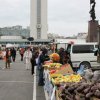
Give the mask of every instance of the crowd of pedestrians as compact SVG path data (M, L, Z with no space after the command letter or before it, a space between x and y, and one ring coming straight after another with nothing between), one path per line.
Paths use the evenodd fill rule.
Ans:
M35 76L34 75L34 67L38 67L37 68L39 75L38 80L38 84L39 86L43 86L44 84L44 79L43 74L44 70L43 66L44 62L50 60L49 56L47 55L51 55L49 54L53 52L52 51L49 47L49 49L45 47L28 47L26 48L20 48L18 49L20 57L20 61L24 63L25 63L25 69L27 70L31 70L30 74L31 72L31 75ZM14 48L6 48L4 53L5 67L5 68L9 68L10 69L11 65L10 67L11 62L15 62L16 60L16 51L18 51ZM60 48L59 51L56 52L58 53L60 57L60 62L58 63L64 64L69 63L72 67L72 64L70 58L70 54L62 48Z
M49 60L49 56L47 55L48 51L47 48L41 47L29 47L23 48L24 47L20 48L16 49L18 48L5 48L5 50L3 50L3 58L5 62L5 69L9 69L11 68L11 64L12 62L16 62L16 54L19 53L20 57L20 61L25 64L25 69L27 70L31 70L31 73L30 71L31 75L35 76L34 75L34 67L38 67L37 68L39 75L38 80L38 84L39 86L43 86L44 85L43 70L44 70L42 65L43 65L45 61Z

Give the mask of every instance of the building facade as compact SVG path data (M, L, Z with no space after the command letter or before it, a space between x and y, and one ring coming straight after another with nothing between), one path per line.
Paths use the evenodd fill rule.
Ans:
M31 13L30 18L31 16L30 21L30 37L33 37L35 39L47 39L47 31L48 27L47 22L47 0L31 0L31 9L30 7L31 11L30 9Z
M25 38L26 38L30 37L30 29L28 28L23 28L22 26L18 25L15 26L7 27L0 28L0 36L21 36Z

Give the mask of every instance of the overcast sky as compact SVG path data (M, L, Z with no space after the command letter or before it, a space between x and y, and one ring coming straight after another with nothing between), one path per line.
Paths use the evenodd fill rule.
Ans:
M70 36L74 34L76 34L80 32L87 32L88 28L88 20L90 20L90 17L89 12L90 8L89 1L91 0L48 0L48 32L53 33L54 33L66 36ZM0 27L16 25L28 26L30 22L30 0L0 0ZM95 8L97 20L99 20L100 18L100 0L96 0L96 8Z

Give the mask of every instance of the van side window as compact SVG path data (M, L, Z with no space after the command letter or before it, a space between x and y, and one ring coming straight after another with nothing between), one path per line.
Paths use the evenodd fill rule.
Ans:
M94 45L74 45L72 51L74 53L93 53L94 47Z

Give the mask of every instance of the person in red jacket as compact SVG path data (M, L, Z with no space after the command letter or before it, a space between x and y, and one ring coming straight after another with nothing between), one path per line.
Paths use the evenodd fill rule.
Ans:
M23 61L24 51L25 51L24 48L22 48L20 49L21 61Z

